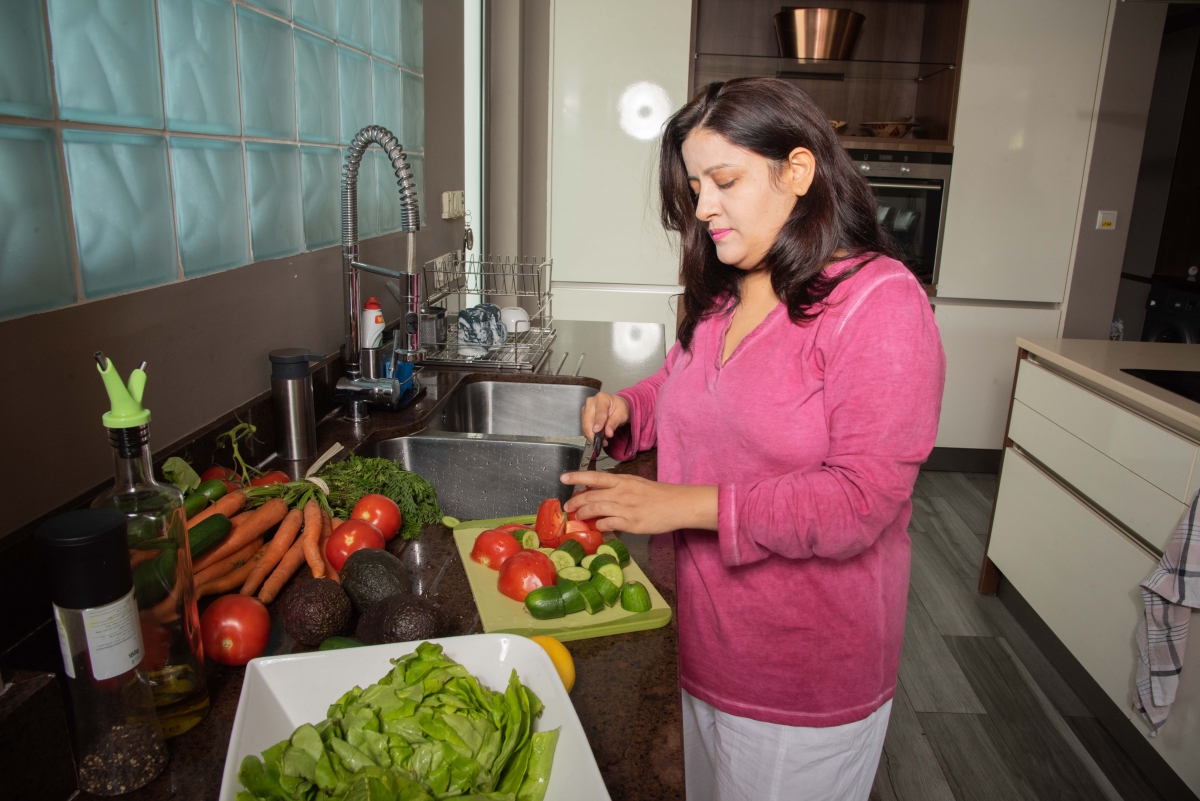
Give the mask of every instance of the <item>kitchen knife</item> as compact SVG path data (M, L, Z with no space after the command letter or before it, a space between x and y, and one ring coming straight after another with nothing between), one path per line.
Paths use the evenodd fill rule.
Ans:
M597 462L602 449L604 431L602 430L594 434L592 453L588 465L588 471L595 471Z

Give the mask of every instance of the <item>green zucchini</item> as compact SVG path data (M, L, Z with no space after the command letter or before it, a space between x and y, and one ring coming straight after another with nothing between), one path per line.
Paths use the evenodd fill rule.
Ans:
M193 559L210 550L227 537L233 527L230 521L225 515L216 514L208 517L194 525L188 532L189 550Z
M567 540L558 546L556 550L567 553L573 559L572 564L567 566L575 566L580 564L586 555L582 544L575 540Z
M544 586L532 591L526 596L525 603L526 608L535 619L553 619L562 617L566 614L561 590L556 586Z
M555 585L560 591L565 614L568 615L584 611L586 606L583 596L578 585L573 582L569 582L565 584L561 583Z
M651 609L651 599L645 586L635 580L624 584L621 590L621 605L624 610L636 613L645 612Z
M612 539L599 546L597 550L597 554L607 554L611 555L616 559L619 566L624 567L629 563L631 558L628 549L622 541L618 539Z
M595 574L590 583L600 595L606 606L612 606L616 604L620 596L620 585L612 583L606 576L600 574Z
M558 572L558 577L569 579L580 583L589 581L593 575L589 571L581 567L567 567Z
M576 586L585 603L585 611L592 615L596 614L604 609L605 605L602 597L594 585L589 581L584 581Z

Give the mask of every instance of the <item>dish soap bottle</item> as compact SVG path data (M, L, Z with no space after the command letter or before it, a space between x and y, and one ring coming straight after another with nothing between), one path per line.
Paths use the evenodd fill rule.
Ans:
M163 736L170 738L188 731L205 717L210 706L203 669L204 662L182 492L174 487L158 483L153 476L149 437L150 412L141 405L146 379L144 364L132 372L127 385L123 383L111 361L98 352L94 355L112 405L102 419L114 451L115 482L113 488L96 499L92 506L118 509L126 515L127 542L148 675Z

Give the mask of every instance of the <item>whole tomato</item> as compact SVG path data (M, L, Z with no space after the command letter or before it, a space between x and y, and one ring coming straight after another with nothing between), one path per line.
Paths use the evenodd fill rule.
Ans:
M498 526L495 530L506 534L515 535L526 530L534 530L533 526L526 524L521 524L511 523Z
M561 543L567 521L567 515L563 512L561 502L556 498L551 498L543 501L539 507L536 519L536 531L543 547L555 548Z
M482 532L476 539L471 554L471 559L494 570L499 570L505 561L515 554L521 551L521 545L511 534L495 529Z
M599 531L592 528L584 521L569 521L562 541L575 540L582 545L586 554L595 554L598 548L603 542L603 536Z
M212 480L220 480L227 483L231 482L240 485L241 481L240 475L231 469L218 465L213 465L200 474L201 482Z
M250 486L264 486L290 482L290 478L285 472L276 470L266 473L263 475L255 478L250 481Z
M265 652L269 638L271 625L270 615L265 605L255 598L238 594L230 594L219 597L205 610L200 620L202 640L206 655L215 662L225 665L240 666Z
M498 582L498 590L506 596L523 603L529 593L540 587L553 585L557 577L557 572L552 562L545 554L533 549L524 549L506 559L501 567Z
M375 526L383 535L385 542L394 538L400 531L402 520L401 512L397 504L391 499L381 494L369 494L363 496L355 505L350 516L351 520L357 519L365 521Z
M349 555L364 548L384 548L385 542L382 533L373 525L361 519L351 519L341 524L333 532L326 544L326 556L334 569L340 571Z

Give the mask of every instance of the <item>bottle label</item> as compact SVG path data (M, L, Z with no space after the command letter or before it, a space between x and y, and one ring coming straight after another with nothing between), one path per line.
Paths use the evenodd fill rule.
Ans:
M70 644L69 636L64 622L57 606L53 606L54 614L60 647L63 659L66 675L72 679L76 678L73 661L74 657Z
M82 610L83 618L93 675L96 680L103 680L120 675L136 667L143 659L143 646L137 608L132 588L129 593L121 599L105 606Z

